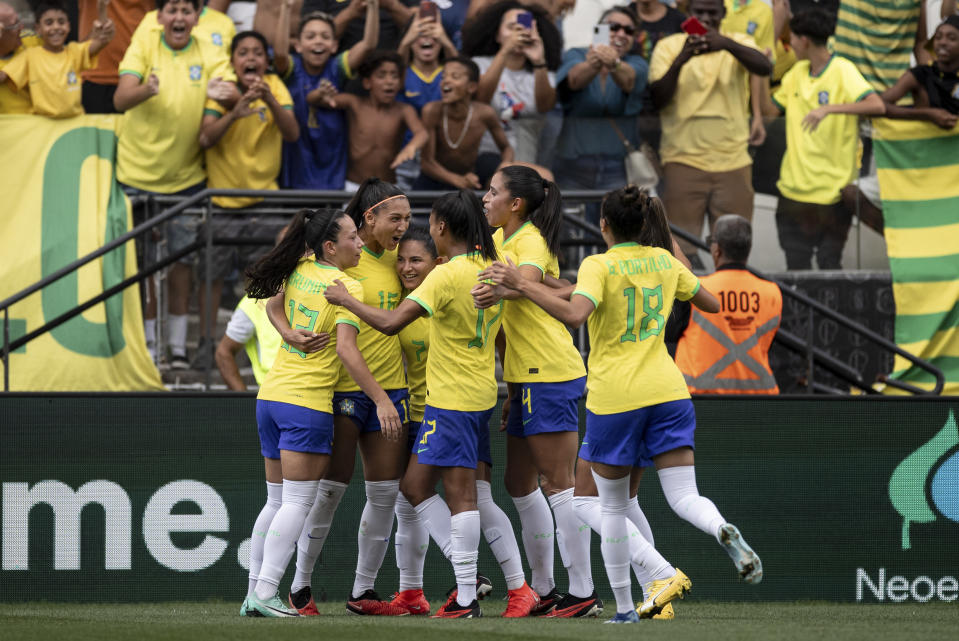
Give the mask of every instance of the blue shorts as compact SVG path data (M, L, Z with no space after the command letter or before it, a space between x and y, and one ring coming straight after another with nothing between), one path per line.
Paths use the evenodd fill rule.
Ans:
M459 411L434 408L427 403L424 412L424 419L420 427L412 452L418 455L419 463L441 467L462 467L475 469L479 461L492 465L490 446L489 423L493 408L482 411Z
M353 420L360 432L366 432L381 431L381 426L376 411L376 406L374 401L361 391L353 391L349 392L334 392L332 403L334 416L347 416ZM397 411L401 422L405 423L409 421L408 389L398 389L396 390L386 390Z
M578 456L587 461L619 466L648 467L655 456L681 447L694 447L695 413L692 400L684 399L654 405L626 412L603 415L595 414L587 409L586 418L586 433Z
M567 431L578 432L578 403L585 389L586 378L582 377L571 381L543 383L519 383L520 395L511 400L506 429L508 434L518 437L524 437L544 433Z
M256 400L256 416L262 454L265 458L280 459L280 450L326 454L330 454L333 440L333 414L278 401Z

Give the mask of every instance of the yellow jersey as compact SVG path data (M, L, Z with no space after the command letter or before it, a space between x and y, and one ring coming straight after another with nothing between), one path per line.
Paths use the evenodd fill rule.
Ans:
M0 114L30 114L32 105L28 88L16 90L7 83L0 83ZM5 70L6 66L19 54L29 48L42 45L42 40L31 31L23 30L20 35L21 43L16 50L4 57L0 57L0 70Z
M840 201L840 191L855 178L858 165L858 116L842 114L829 114L819 124L815 131L809 132L802 129L802 121L810 111L826 104L842 104L858 102L873 92L873 87L849 60L833 55L823 70L816 76L810 75L810 64L808 60L799 61L783 78L781 84L772 97L779 109L785 112L787 143L777 187L786 198L800 202L827 205Z
M358 298L365 304L382 309L394 310L399 303L403 291L396 271L397 249L386 250L376 255L364 245L358 266L346 270L347 274L361 284L363 292ZM399 336L388 336L379 332L360 321L360 333L357 340L357 346L374 378L384 390L403 389L406 385ZM344 370L335 388L337 392L360 391L359 387Z
M749 71L728 51L718 51L694 56L681 68L674 97L661 109L662 136L660 152L662 161L680 163L708 172L720 172L731 171L751 165L752 161L747 151L749 134ZM682 33L667 36L659 41L653 51L650 63L649 83L660 80L666 73L684 45L687 35ZM754 40L749 36L736 33L723 33L729 38L742 45L757 48Z
M776 54L773 11L763 0L725 0L726 15L722 20L720 28L723 32L744 34L752 37L758 47L764 54L769 50L769 57L773 60Z
M207 42L222 51L225 56L229 57L232 40L236 34L236 25L228 15L205 6L201 11L196 24L193 29L192 35L202 41ZM142 19L131 37L131 43L139 37L146 37L145 33L163 31L163 27L158 21L158 11L154 10L147 13Z
M503 301L488 309L476 309L470 291L477 282L477 275L492 263L477 253L456 255L447 263L436 266L407 298L422 306L431 318L429 340L431 353L427 363L427 390L426 403L434 408L461 411L485 411L497 404L498 386L495 376L495 339L502 322Z
M699 280L667 250L628 242L615 245L605 253L587 257L580 266L574 295L587 297L596 306L588 318L589 348L586 408L597 414L619 413L690 397L684 377L669 355L665 346L663 332L675 299L690 300L700 288Z
M41 46L27 48L14 57L4 68L11 81L19 89L29 85L29 94L32 104L31 113L52 118L67 118L84 114L81 98L81 71L96 67L96 56L90 56L91 41L81 43L75 42L67 43L61 52L52 52Z
M328 303L323 294L328 286L338 279L344 284L352 295L358 298L362 296L361 285L337 268L316 262L312 255L299 260L296 268L286 282L284 296L288 319L291 327L330 333L330 343L323 349L308 355L286 343L282 343L271 368L259 390L258 399L288 403L332 414L332 399L334 388L343 368L336 354L336 325L343 323L359 328L359 319L345 308Z
M244 343L244 347L250 361L254 376L258 384L262 384L274 362L283 340L269 319L266 310L266 301L252 299L248 296L244 296L237 306L248 318L254 329L253 335Z
M233 122L217 144L205 151L208 188L260 189L278 190L277 180L280 170L283 139L272 112L265 101L258 99L249 105L253 113ZM263 80L283 109L293 110L293 102L289 92L282 80L276 74L266 74ZM231 208L246 207L262 200L261 198L248 198L214 197L213 202L220 207ZM204 115L222 116L228 111L214 100L207 100Z
M504 300L503 326L507 340L504 363L504 380L517 383L536 382L563 382L583 377L586 373L582 358L573 343L570 333L562 323L552 317L528 299ZM542 279L546 274L558 278L559 268L557 259L549 250L544 239L535 225L527 221L506 240L502 228L498 229L493 236L499 255L510 258L516 265L532 265L540 271Z
M409 421L417 423L422 422L426 399L427 379L426 371L430 344L429 335L431 320L426 317L420 317L402 329L399 334L400 341L406 364L406 374L409 390Z
M228 58L218 49L193 37L184 49L173 50L165 42L162 31L147 30L142 37L134 37L119 67L119 75L131 74L145 82L152 73L159 78L159 93L123 113L118 140L116 176L119 181L139 189L161 193L174 193L200 183L205 177L198 138L206 97L207 84L212 77L222 77L231 81L235 80Z

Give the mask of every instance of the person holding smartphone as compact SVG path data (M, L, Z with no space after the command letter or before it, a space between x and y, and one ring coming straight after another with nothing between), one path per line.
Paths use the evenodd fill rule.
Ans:
M544 10L537 6L527 7L513 0L509 0L491 6L479 13L463 33L463 53L473 59L480 68L481 76L475 100L489 103L499 115L508 139L515 152L515 161L536 164L541 132L546 122L546 115L556 104L555 77L553 71L560 65L561 45L560 34ZM499 163L492 140L485 137L480 148L480 163L484 162L494 170ZM482 172L491 175L494 171Z
M720 32L720 24L727 11L722 0L691 0L689 4L690 19L683 23L685 34L674 34L661 40L653 51L649 69L650 91L654 105L659 109L662 123L661 155L665 182L664 201L670 222L699 237L708 211L710 226L721 215L735 213L751 221L753 209L752 160L748 152L750 136L750 74L770 76L772 64L750 35ZM680 244L695 269L704 267L694 247L680 239Z
M627 181L624 163L625 152L624 139L634 148L638 148L639 140L635 118L641 111L647 75L647 63L633 51L638 19L629 6L616 6L604 12L594 30L594 42L590 47L569 49L564 55L563 63L557 75L559 93L564 110L564 123L557 148L556 179L562 188L599 190L621 188ZM587 204L586 218L595 225L599 223L599 204Z

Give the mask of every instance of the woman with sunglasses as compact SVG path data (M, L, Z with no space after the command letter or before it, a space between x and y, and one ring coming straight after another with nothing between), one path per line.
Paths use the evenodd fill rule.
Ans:
M567 51L557 75L558 92L564 107L564 122L557 148L556 178L562 189L608 190L621 187L627 182L624 164L625 150L624 139L636 148L639 142L634 119L641 111L647 78L648 66L641 56L632 54L638 20L630 7L617 5L602 14L599 24L609 26L609 43L596 43L587 48L575 48ZM598 204L587 205L587 220L598 225L599 215Z

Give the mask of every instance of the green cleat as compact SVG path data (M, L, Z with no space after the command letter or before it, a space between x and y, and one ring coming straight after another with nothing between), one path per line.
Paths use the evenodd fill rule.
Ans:
M248 616L248 597L245 597L240 609L240 616Z
M667 605L672 601L678 598L684 598L684 594L691 589L691 581L681 570L677 569L675 575L669 579L654 581L648 597L636 610L640 618L650 618L662 614Z
M762 564L758 556L742 537L737 527L727 522L719 529L719 541L733 561L737 570L744 581L751 584L758 584L763 578Z
M300 616L296 609L288 608L277 594L270 599L263 601L257 598L254 593L247 597L247 616L260 617L296 617Z

